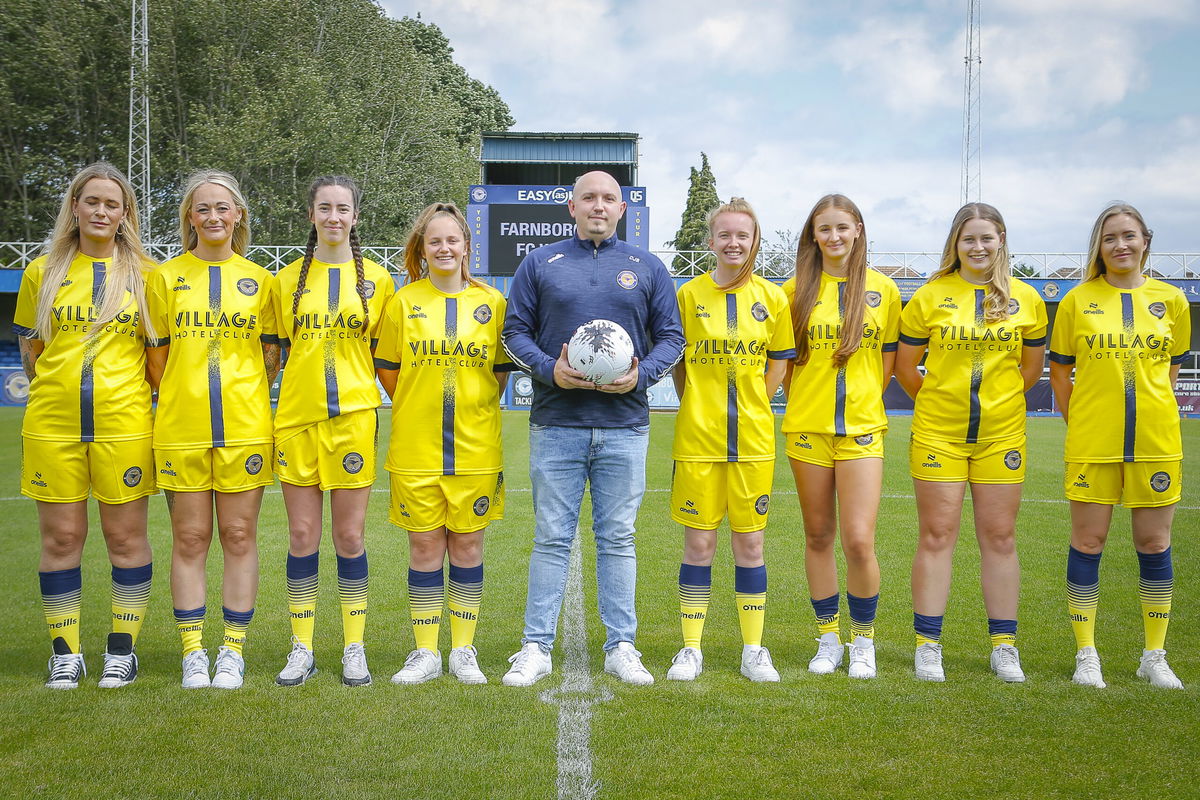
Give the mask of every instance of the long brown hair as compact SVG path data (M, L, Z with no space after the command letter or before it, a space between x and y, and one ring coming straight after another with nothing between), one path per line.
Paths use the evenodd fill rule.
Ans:
M424 259L424 238L427 227L435 218L444 217L452 219L461 230L464 240L464 256L461 266L460 275L464 282L471 285L479 286L483 283L472 276L469 269L471 238L469 227L465 217L454 203L435 203L426 207L417 217L409 231L404 247L404 266L410 283L418 281L428 273L428 267Z
M245 257L251 236L248 207L237 180L228 172L211 169L194 172L186 181L183 195L180 206L180 239L185 251L194 250L198 244L198 235L189 219L194 203L194 194L199 187L205 184L212 184L220 186L230 192L235 206L241 213L240 218L233 231L231 246L234 253Z
M984 301L984 321L988 323L1005 320L1009 317L1009 302L1011 295L1011 270L1005 223L999 211L989 204L976 202L964 205L957 212L952 222L950 233L945 243L939 268L928 277L928 282L960 270L962 265L958 255L958 242L963 226L972 219L981 219L993 224L1003 239L987 269L987 290Z
M97 319L89 328L87 337L93 336L122 311L126 291L134 298L139 314L143 338L155 339L154 328L147 310L145 294L145 269L152 263L140 242L136 202L132 186L121 171L107 162L96 162L82 169L75 175L62 199L53 230L42 252L47 257L37 301L35 324L38 335L42 340L48 340L53 330L52 317L54 299L79 248L80 224L74 213L74 206L89 181L96 179L111 180L121 188L123 215L116 229L113 255L98 300Z
M1107 269L1101 256L1100 250L1103 228L1109 219L1115 216L1126 214L1132 217L1139 225L1146 241L1146 247L1143 253L1141 267L1144 271L1150 252L1150 245L1153 233L1147 226L1142 216L1138 210L1129 204L1118 202L1111 205L1104 210L1096 220L1091 234L1084 281L1093 280L1105 274Z
M351 226L348 237L356 272L356 290L361 302L363 315L363 332L369 336L369 315L364 264L356 224ZM314 210L317 192L322 188L328 186L338 186L348 189L351 195L354 211L357 213L361 205L361 190L353 179L346 176L332 175L317 177L309 187L307 206L310 217ZM318 239L315 223L311 228L305 249L305 253L299 274L297 287L293 295L292 318L296 317L300 300L306 289L308 273L313 259Z
M721 291L726 292L735 290L747 284L753 273L757 257L761 244L761 231L758 218L751 205L743 197L732 197L728 202L715 208L708 213L706 221L709 232L710 242L714 232L714 224L717 218L724 213L737 213L744 214L750 217L754 226L752 243L744 261L731 281L726 284L717 284L717 288Z
M798 355L796 361L802 365L807 363L810 353L808 333L809 320L820 292L823 258L815 237L815 217L824 211L835 209L848 213L859 225L859 233L846 260L847 278L844 294L844 310L838 347L831 356L834 364L842 368L861 345L863 321L866 303L867 237L861 211L849 198L839 194L829 194L817 201L806 220L799 239L796 257L795 286L792 308L792 319Z

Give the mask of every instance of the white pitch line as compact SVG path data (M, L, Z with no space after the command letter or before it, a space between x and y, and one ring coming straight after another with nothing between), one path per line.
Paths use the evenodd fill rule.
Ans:
M613 697L609 690L595 687L589 666L586 621L583 598L580 534L578 527L572 547L560 627L563 679L560 686L541 693L540 700L558 705L557 764L557 797L561 800L590 800L597 795L601 785L592 777L592 756L590 745L592 706Z
M1069 501L1064 498L1038 498L1022 497L1021 503L1033 503L1067 505ZM914 500L915 496L911 494L881 494L882 499ZM506 487L506 493L530 493L531 489L527 487ZM793 496L797 494L793 489L773 492L773 496ZM647 488L644 493L670 493L670 488ZM1177 510L1186 511L1200 511L1200 506L1177 505ZM0 497L0 502L18 501L29 499L22 496ZM391 490L386 488L373 488L371 493L387 493ZM282 494L280 489L267 489L264 494ZM969 502L970 498L969 492L964 499Z

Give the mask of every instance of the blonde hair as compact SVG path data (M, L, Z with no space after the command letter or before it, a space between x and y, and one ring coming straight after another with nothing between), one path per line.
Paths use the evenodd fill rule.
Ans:
M360 299L363 313L363 333L369 336L369 312L364 263L356 224L349 229L348 237L356 272L356 291ZM307 206L310 218L314 209L316 196L319 190L327 186L339 186L345 188L350 192L354 211L359 212L361 201L361 190L352 178L345 176L322 176L317 178L309 185ZM298 279L297 287L293 295L292 316L295 321L301 296L305 293L308 275L315 252L318 236L315 224L311 226Z
M990 323L1008 319L1011 293L1011 270L1005 223L999 211L987 203L968 203L960 208L953 219L950 233L945 244L939 268L927 280L931 282L961 269L961 264L958 253L958 241L963 227L969 220L980 219L993 223L1002 240L986 271L987 281L987 290L984 301L984 322Z
M861 228L846 260L847 274L842 325L838 347L831 356L834 364L840 367L845 365L861 345L866 302L867 238L861 210L848 198L839 194L829 194L817 201L804 224L797 247L792 319L797 349L797 363L806 364L810 353L808 331L808 323L820 292L823 256L815 238L815 217L824 211L835 209L848 213Z
M466 283L478 286L484 284L470 275L469 260L471 237L469 227L465 217L454 203L435 203L426 207L417 217L408 233L404 247L404 266L410 283L418 281L428 273L428 267L424 259L424 238L427 227L436 218L445 217L453 220L459 227L464 238L464 256L461 266L460 275Z
M761 242L761 230L757 216L750 204L743 197L732 197L728 202L715 208L709 212L706 218L706 223L709 231L710 241L714 233L714 225L717 218L723 213L737 213L744 214L750 217L754 225L752 242L746 257L733 278L729 283L716 285L719 290L726 292L740 288L748 283L753 273Z
M1138 210L1129 204L1118 202L1112 204L1102 211L1095 223L1091 234L1085 272L1084 281L1093 280L1105 274L1107 270L1100 252L1101 239L1104 226L1112 217L1124 214L1132 217L1139 225L1146 241L1146 247L1143 253L1140 268L1144 270L1148 261L1153 233L1147 226L1142 216Z
M235 206L240 212L240 218L234 228L231 245L234 253L245 257L251 237L248 208L237 180L231 175L223 171L209 169L195 172L186 181L179 211L180 221L180 239L185 251L194 250L198 244L198 235L189 218L193 208L195 191L206 183L220 186L230 192Z
M87 335L90 339L123 310L126 291L133 297L138 310L143 338L154 339L155 333L147 309L145 291L145 270L151 262L140 241L136 202L132 187L124 175L114 166L106 162L96 162L82 169L75 175L62 200L52 232L42 251L47 258L37 301L35 327L41 340L49 339L54 326L52 321L54 300L72 262L79 251L80 224L74 212L74 206L89 181L96 179L111 180L119 186L122 194L123 214L115 232L114 251L97 299L96 321L90 325Z

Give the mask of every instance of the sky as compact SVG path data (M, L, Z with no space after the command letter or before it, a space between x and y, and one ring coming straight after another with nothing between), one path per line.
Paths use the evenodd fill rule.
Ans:
M420 16L443 30L468 73L497 89L511 109L515 131L627 131L641 134L639 182L646 187L654 248L674 237L683 210L690 168L707 152L721 199L742 195L757 209L768 244L776 231L799 231L816 199L829 192L845 193L861 207L872 251L940 251L960 199L967 0L855 0L837 3L808 0L382 0L390 16ZM1200 252L1200 0L981 0L982 200L996 206L1006 218L1013 253L1083 252L1097 213L1114 200L1130 202L1141 210L1155 233L1153 249L1160 253Z

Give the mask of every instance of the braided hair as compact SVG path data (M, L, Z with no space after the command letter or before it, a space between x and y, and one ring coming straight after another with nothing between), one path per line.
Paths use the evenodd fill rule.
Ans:
M356 290L362 306L364 332L369 330L369 314L364 263L356 224L351 226L348 237L356 272ZM339 186L347 189L351 195L354 210L357 214L361 204L361 189L351 177L335 175L317 177L310 185L308 192L308 209L310 218L315 208L316 195L321 188L328 186ZM305 293L308 275L318 240L317 230L315 224L311 227L298 279L297 287L293 295L292 316L294 325L301 296Z

